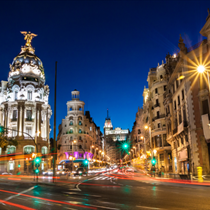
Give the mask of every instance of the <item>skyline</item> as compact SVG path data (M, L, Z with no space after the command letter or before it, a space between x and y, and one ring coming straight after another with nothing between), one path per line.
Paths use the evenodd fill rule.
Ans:
M131 130L135 119L135 115L139 107L143 106L143 99L142 95L144 86L148 83L146 81L149 68L155 67L165 59L165 55L169 52L171 54L176 53L178 49L179 34L181 33L187 48L199 42L203 37L198 33L206 21L208 4L204 2L198 6L196 2L190 6L188 2L183 2L181 8L179 4L173 6L173 11L164 4L154 3L154 1L152 6L145 2L131 1L117 2L81 2L62 2L62 5L57 2L52 2L49 11L46 11L48 3L43 1L42 7L26 2L14 2L10 10L17 18L15 21L3 7L9 4L5 1L1 10L1 20L7 19L7 23L2 21L2 30L6 33L1 33L0 37L2 41L1 63L2 65L1 80L7 80L9 69L9 64L20 51L20 47L24 45L23 36L18 32L27 30L39 35L32 42L32 46L36 49L35 53L42 61L45 69L46 81L50 88L50 97L49 102L54 112L54 79L55 61L58 61L57 96L57 120L56 127L58 133L58 126L65 117L67 113L66 106L67 101L71 100L71 91L75 89L80 90L80 100L85 101L85 110L90 111L91 116L96 124L103 131L103 127L108 109L113 126ZM53 128L53 120L54 116L51 117L51 128ZM154 14L158 15L154 20ZM53 137L53 131L49 136ZM68 84L67 89L63 88ZM190 9L186 11L186 6ZM195 11L197 15L193 15Z

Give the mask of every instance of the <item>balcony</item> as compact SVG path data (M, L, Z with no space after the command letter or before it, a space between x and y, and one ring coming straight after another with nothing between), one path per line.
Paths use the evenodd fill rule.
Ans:
M154 121L158 119L165 118L165 114L164 114L157 116L152 119L152 121Z
M25 118L25 121L33 122L33 119L31 118Z

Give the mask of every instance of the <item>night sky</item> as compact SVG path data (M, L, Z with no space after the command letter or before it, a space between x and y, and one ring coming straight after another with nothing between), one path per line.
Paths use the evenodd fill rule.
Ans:
M179 34L181 33L188 48L203 39L199 33L206 21L207 9L210 5L210 1L112 1L79 1L7 1L1 1L0 12L0 23L1 31L0 35L1 45L0 57L1 71L1 80L7 80L9 69L9 65L25 43L24 38L20 31L29 31L39 35L32 40L32 46L36 49L35 53L42 61L45 69L46 81L50 88L50 98L49 102L54 112L54 77L55 61L58 61L57 92L57 128L67 113L66 102L71 100L71 91L75 89L80 90L80 99L85 102L85 110L89 110L94 122L103 129L105 119L108 107L113 126L132 129L138 107L142 107L143 103L142 95L144 86L147 86L147 77L149 68L155 67L164 60L167 53L176 53L178 49ZM53 129L53 114L50 125ZM50 135L53 136L53 130Z

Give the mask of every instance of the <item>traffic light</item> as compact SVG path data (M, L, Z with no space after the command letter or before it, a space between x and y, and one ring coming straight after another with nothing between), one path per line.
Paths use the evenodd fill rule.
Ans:
M156 164L156 160L153 156L153 160L152 158L151 162L153 166Z
M34 160L35 168L36 166L35 173L36 174L40 173L39 172L39 169L38 168L40 167L41 159L40 157L36 157Z
M128 149L128 144L126 143L124 143L122 147L124 148L122 149Z
M39 168L35 169L35 173L38 174L39 173L39 169L37 169Z
M2 134L6 131L5 130L4 126L0 126L0 134Z

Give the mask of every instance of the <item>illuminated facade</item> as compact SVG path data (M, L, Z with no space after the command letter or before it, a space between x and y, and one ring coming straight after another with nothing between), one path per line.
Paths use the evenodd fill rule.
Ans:
M42 61L35 55L35 51L31 44L31 39L27 41L25 46L21 48L21 52L15 57L10 67L8 81L2 81L0 89L0 102L1 106L0 115L0 124L6 128L8 128L8 137L13 137L17 139L19 143L17 147L13 146L8 147L4 153L2 149L0 151L1 155L5 153L6 154L18 153L21 154L29 154L37 151L34 143L35 135L36 134L38 152L44 155L48 153L49 148L50 118L52 114L51 108L48 103L49 93L49 86L45 84L45 76ZM11 159L6 165L0 165L0 171L8 171L12 173L17 173L17 167L20 166L19 171L23 171L28 172L32 170L32 164L24 160L15 160ZM41 170L44 170L49 167L47 159L43 155L41 166ZM33 34L25 32L23 33L30 38Z
M118 127L114 129L113 128L111 120L108 115L108 112L107 114L107 118L105 119L104 130L104 140L105 150L107 155L112 163L116 163L119 162L120 159L123 158L122 153L121 155L122 151L120 149L120 142L122 142L128 140L130 132L129 133L129 129L124 129L124 130Z
M201 166L204 174L210 174L210 164L209 160L210 154L210 133L209 126L210 108L209 104L210 100L209 95L209 83L206 77L206 72L200 73L198 71L198 67L203 64L208 71L209 68L208 63L210 59L209 55L210 37L210 15L208 15L207 21L199 33L208 38L188 49L186 48L182 38L180 36L179 45L180 51L176 59L174 56L168 55L166 57L167 62L166 67L168 78L167 90L164 96L164 104L166 113L167 141L172 145L172 153L173 173L191 174L197 175L197 167Z
M77 159L87 159L91 160L95 159L102 160L102 134L99 126L98 128L90 116L89 110L84 113L84 107L85 103L82 101L80 101L80 92L76 90L71 92L72 100L67 102L67 116L62 120L62 124L59 127L59 134L57 142L58 148L58 155L57 162L58 164L71 162L68 160L73 156Z

